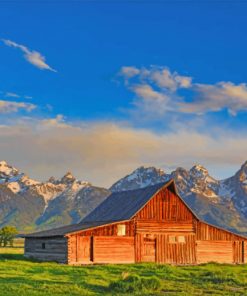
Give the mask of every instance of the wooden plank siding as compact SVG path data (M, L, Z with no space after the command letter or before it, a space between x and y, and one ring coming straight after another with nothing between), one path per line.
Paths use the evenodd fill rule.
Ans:
M247 262L247 240L245 241L244 242L244 256L243 254L244 260L245 265Z
M202 241L198 240L197 242L196 240L197 263L217 262L222 263L232 263L234 262L233 255L233 242L231 241L226 241L222 240L216 241L206 240L208 241Z
M141 220L164 221L189 221L193 222L193 215L180 198L173 192L166 187L157 194L137 213L136 218L137 220Z
M134 221L128 221L126 222L121 222L108 225L95 228L96 229L87 230L79 232L77 233L85 236L116 236L117 234L117 225L122 224L120 225L125 225L126 229L126 236L134 236L135 230L135 226Z
M52 238L26 238L25 241L25 254L24 252L26 258L33 258L37 259L41 261L53 261L61 263L66 263L68 262L67 257L68 259L68 251L67 238L61 237L57 237Z
M93 259L95 263L134 263L135 261L134 250L134 237L111 237L95 236L94 238L93 251Z
M243 237L239 236L225 230L212 226L200 221L197 221L196 224L196 239L199 240L219 240L230 241L241 240L241 241L245 240Z
M243 244L244 239L239 236L218 228L199 221L188 208L181 199L169 188L165 188L157 194L139 211L135 217L136 232L135 245L136 248L135 253L136 262L146 261L145 254L145 237L152 235L156 242L156 262L160 263L183 264L193 264L218 260L218 262L237 263L247 262L245 259L247 247L246 248L247 241ZM182 243L177 242L169 243L169 234L176 237L184 236L186 242ZM224 245L226 246L225 252Z
M136 223L136 233L153 233L162 234L176 232L183 233L190 232L194 232L195 230L194 224L190 221L186 222L177 222L169 221L165 222L153 221L141 220L143 221L137 220Z
M100 240L97 239L103 237L105 242L107 241L107 237L111 238L116 238L115 244L119 242L121 250L121 243L119 239L123 239L127 237L132 238L131 247L131 249L133 245L133 255L131 258L126 255L127 263L134 262L134 238L135 228L134 221L129 221L125 222L121 222L95 228L90 230L80 231L75 234L69 235L68 240L68 259L69 263L74 264L86 264L94 262L102 263L103 258L105 263L107 258L97 257L99 253L97 244ZM122 237L117 236L117 229L118 225L125 225L126 229L126 236ZM111 259L109 255L109 262L112 262L112 257ZM97 252L95 255L95 248L97 248ZM124 262L121 258L119 262ZM118 254L117 250L113 251ZM108 247L110 251L110 246L108 246ZM102 244L102 249L104 248Z
M155 241L156 252L155 253L157 263L186 264L196 264L195 239L195 218L191 212L179 197L171 190L165 188L157 194L139 211L135 217L135 227L136 231L135 244L135 254L136 262L148 261L145 257L146 250L145 241L146 237L152 237ZM180 236L184 237L184 241L183 243L176 241L172 243L169 240L169 235L175 236L175 240Z

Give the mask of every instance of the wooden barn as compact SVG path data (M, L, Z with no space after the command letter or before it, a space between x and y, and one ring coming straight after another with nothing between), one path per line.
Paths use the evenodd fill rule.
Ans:
M247 263L247 238L201 221L184 202L178 194L173 180L165 183L147 187L142 189L113 193L78 224L25 235L25 256L35 258L44 261L55 261L70 264L113 263L126 263L149 262L176 264L198 264L212 261L223 263Z

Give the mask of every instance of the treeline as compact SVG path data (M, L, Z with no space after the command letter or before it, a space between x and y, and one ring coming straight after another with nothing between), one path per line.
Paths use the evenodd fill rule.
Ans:
M9 246L13 246L13 242L15 237L18 233L17 229L15 227L11 226L6 226L0 229L0 247L7 247L9 244Z

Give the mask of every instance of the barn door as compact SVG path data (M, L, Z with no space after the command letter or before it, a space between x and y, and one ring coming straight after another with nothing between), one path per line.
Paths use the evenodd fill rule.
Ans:
M244 245L244 241L234 241L233 244L233 262L236 263L244 263L245 254L244 253L245 250Z
M89 236L78 236L77 239L77 262L84 263L89 263L91 258L91 241Z
M155 262L156 260L156 241L155 239L145 238L144 239L143 252L143 256L142 261L145 262Z

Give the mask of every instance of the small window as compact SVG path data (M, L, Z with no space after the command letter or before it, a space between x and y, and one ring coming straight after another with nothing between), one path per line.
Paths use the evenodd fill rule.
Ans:
M45 249L46 247L45 243L42 243L42 249Z
M185 236L178 236L177 241L180 243L185 243Z
M118 236L122 236L126 235L126 226L123 224L119 225L117 225L117 234Z
M169 243L176 243L176 236L174 236L170 235L169 238Z

